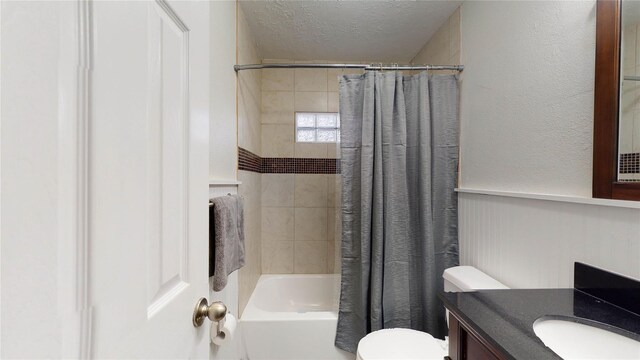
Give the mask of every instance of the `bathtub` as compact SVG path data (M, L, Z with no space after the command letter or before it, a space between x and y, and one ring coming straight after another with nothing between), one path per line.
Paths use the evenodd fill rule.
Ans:
M337 320L340 281L338 275L262 275L259 280L241 317L242 342L249 360L274 360L278 359L305 360L322 360L326 359L347 360L355 359L354 355L336 348L334 342Z

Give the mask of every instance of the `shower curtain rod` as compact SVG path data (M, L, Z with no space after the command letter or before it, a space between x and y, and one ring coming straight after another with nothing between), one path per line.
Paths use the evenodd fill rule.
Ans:
M463 71L464 67L463 65L403 65L393 64L389 65L381 64L334 64L302 63L272 63L270 64L260 64L234 65L234 69L235 71L272 68L326 68L349 69L380 70L444 70Z

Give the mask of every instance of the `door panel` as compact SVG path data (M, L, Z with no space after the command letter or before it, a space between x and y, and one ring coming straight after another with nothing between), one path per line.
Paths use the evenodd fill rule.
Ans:
M89 137L89 167L91 267L91 302L93 306L92 353L97 358L208 358L208 325L197 329L191 324L191 314L197 298L207 296L208 212L207 180L208 168L208 4L203 2L128 1L124 2L99 1L92 3L93 47L91 123Z
M147 199L148 207L147 220L149 252L147 256L149 265L147 286L149 298L148 314L150 318L166 304L171 302L188 284L187 270L189 260L186 256L189 242L187 228L188 191L187 186L188 172L188 98L188 33L186 27L180 20L170 16L159 4L148 6L149 16L148 56L149 62L149 93L147 134L149 146L148 150Z

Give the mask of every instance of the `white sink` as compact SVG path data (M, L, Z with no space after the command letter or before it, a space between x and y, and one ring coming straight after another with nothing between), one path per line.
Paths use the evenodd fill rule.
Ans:
M640 359L640 342L618 334L592 326L567 320L544 318L540 318L533 323L533 328L536 335L542 340L544 344L565 360L574 359Z

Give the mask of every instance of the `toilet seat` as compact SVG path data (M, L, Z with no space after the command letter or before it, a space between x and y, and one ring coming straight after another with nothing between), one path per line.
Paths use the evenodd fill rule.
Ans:
M447 354L445 342L442 340L436 339L431 335L427 333L415 330L399 328L378 330L367 335L358 343L356 360L442 360Z

